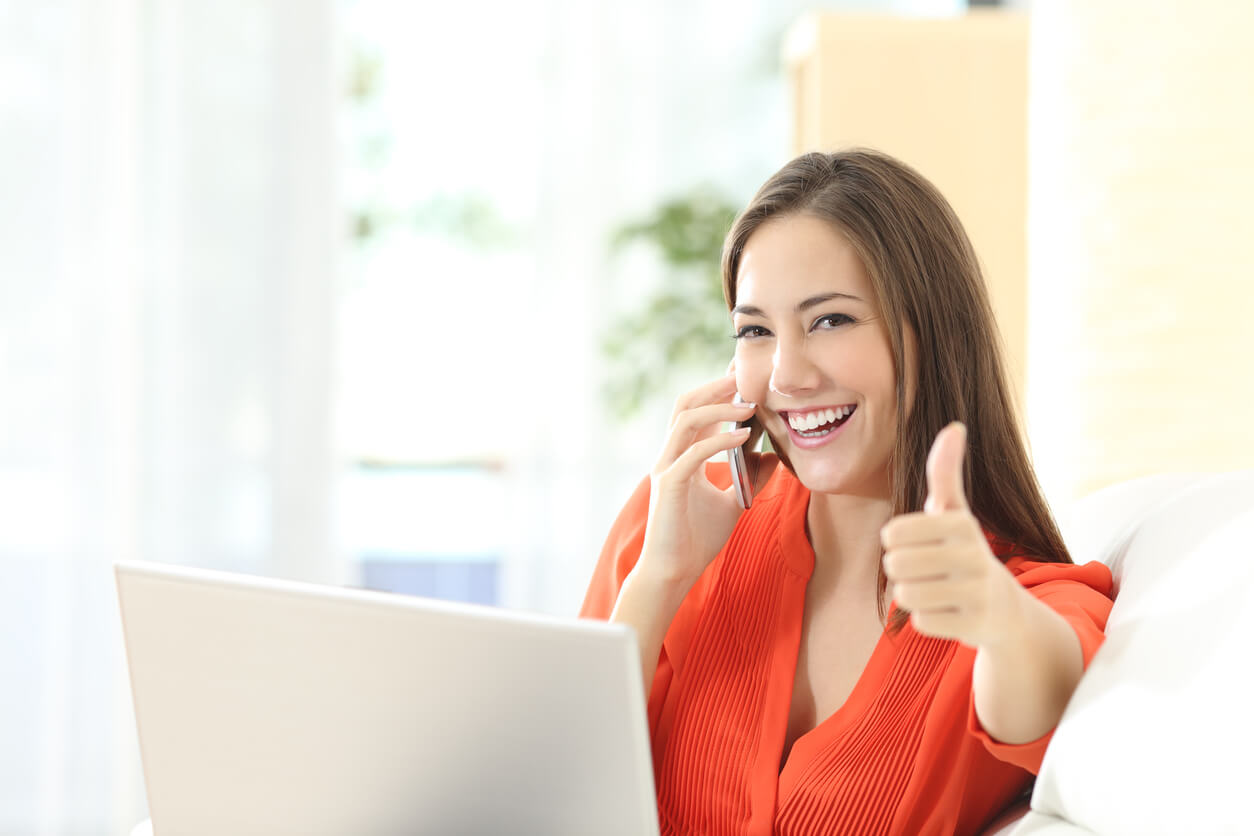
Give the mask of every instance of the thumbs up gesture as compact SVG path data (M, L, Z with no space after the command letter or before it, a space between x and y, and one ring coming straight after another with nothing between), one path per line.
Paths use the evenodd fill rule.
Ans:
M923 512L900 515L889 521L880 532L885 552L883 560L891 594L898 607L911 612L911 623L918 632L937 637L956 639L975 648L998 642L1015 621L1015 611L1024 592L1009 570L993 555L981 528L968 507L963 478L963 461L966 451L966 427L956 421L943 429L935 439L926 466L928 495Z

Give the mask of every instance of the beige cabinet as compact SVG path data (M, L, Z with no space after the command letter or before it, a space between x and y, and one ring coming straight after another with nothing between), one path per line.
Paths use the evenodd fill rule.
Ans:
M800 19L787 34L785 53L794 101L794 153L859 145L874 147L904 160L930 179L951 202L965 226L981 261L1005 344L1008 370L1018 401L1022 406L1026 349L1027 73L1028 18L1018 13L988 10L947 19L914 19L819 13Z

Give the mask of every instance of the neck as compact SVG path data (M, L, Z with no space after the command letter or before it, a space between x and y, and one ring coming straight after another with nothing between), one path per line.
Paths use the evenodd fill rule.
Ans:
M815 569L812 581L849 588L864 588L873 596L878 575L881 552L880 531L892 516L892 501L888 497L811 493L807 513L807 526L809 538L815 553Z

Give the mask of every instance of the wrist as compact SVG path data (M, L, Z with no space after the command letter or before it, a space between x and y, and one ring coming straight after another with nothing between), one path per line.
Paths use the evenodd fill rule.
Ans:
M659 647L662 638L692 585L681 578L675 578L665 573L653 571L641 561L626 575L610 619L611 622L625 621L635 627L644 645L645 634L655 635Z
M1034 625L1038 620L1035 608L1049 608L1024 588L1007 572L1008 590L1000 599L1004 602L995 625L978 648L982 655L1021 654L1034 632Z
M1003 636L978 647L973 670L973 693L977 718L991 737L1004 743L1021 744L1038 739L1056 725L1083 672L1083 658L1079 638L1063 616L1021 587L1022 595L1014 604L1019 615L1007 623Z
M672 562L650 557L647 548L628 576L636 585L649 588L653 593L666 597L677 596L681 599L695 583L700 575L675 566Z

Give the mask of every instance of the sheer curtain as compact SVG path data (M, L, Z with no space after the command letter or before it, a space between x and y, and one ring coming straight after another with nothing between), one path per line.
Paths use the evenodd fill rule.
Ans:
M125 833L145 812L110 566L135 557L333 582L346 578L328 523L336 459L332 446L332 313L341 215L336 205L335 54L330 0L0 0L0 627L0 833ZM548 92L526 122L500 125L485 138L465 135L463 120L432 120L431 130L451 130L536 177L533 266L520 303L484 312L483 334L501 333L500 357L520 357L526 371L504 388L494 376L478 394L506 403L513 451L506 604L569 614L575 610L609 522L655 455L670 407L665 402L627 428L611 420L600 400L596 352L616 309L636 303L664 277L607 257L606 244L617 225L647 215L661 200L706 182L744 201L787 154L786 92L777 72L777 36L807 4L797 0L649 0L636 4L541 0L520 13L540 21L516 32L534 39L534 65L500 67L502 74L537 70ZM464 61L484 61L482 23L503 26L495 3L477 2L475 25L450 31L447 3L422 3L417 28L465 43ZM444 88L459 80L454 65L432 81ZM462 96L463 107L495 107L493 99ZM430 385L436 405L450 404L449 391ZM527 131L531 156L519 156L519 131Z
M125 833L145 812L111 569L114 560L140 558L336 582L341 572L327 524L333 457L330 441L330 328L339 222L335 199L333 49L328 4L295 0L158 0L50 0L36 4L0 0L0 280L0 670L0 833Z

